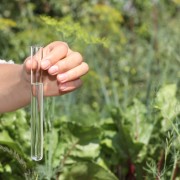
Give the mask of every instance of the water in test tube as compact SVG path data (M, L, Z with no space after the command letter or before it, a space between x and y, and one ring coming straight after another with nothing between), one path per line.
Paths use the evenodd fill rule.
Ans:
M43 89L42 76L42 72L40 66L41 61L43 57L43 48L38 46L31 46L31 158L36 161L38 161L42 159L43 157L43 114L44 116L43 107Z

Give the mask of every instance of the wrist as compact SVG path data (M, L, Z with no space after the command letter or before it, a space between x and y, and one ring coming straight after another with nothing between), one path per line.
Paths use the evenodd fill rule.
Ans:
M30 81L28 81L28 77L27 75L25 79L25 72L23 66L24 65L10 64L3 64L1 65L0 78L1 83L0 92L0 113L16 110L17 109L25 106L29 104L30 102L30 96L31 98L30 90L31 86L30 85Z
M30 100L31 87L30 80L30 74L27 73L25 67L23 63L21 66L20 64L20 81L22 92L24 96L24 99L27 104L29 104Z

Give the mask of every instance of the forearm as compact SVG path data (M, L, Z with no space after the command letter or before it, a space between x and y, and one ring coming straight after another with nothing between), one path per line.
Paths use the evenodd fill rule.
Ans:
M22 73L23 65L11 64L0 64L0 113L6 112L13 111L19 108L26 106L30 101L30 83L23 78Z

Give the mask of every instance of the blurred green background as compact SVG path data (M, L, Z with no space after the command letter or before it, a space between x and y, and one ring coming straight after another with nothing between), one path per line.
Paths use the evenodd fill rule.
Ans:
M33 44L45 45L53 41L58 40L67 42L74 51L79 51L89 65L91 71L83 78L84 86L75 92L56 98L46 99L45 108L45 140L44 157L43 161L36 163L30 159L30 118L29 107L13 112L0 115L0 180L23 179L97 180L140 180L145 179L180 180L180 105L179 101L180 93L180 22L180 0L174 0L78 0L68 0L64 1L58 0L17 0L11 1L1 0L0 9L0 59L12 59L17 63L22 63L29 54L29 47Z

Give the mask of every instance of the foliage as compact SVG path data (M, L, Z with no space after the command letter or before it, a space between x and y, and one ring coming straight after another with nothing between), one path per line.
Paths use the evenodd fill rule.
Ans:
M179 24L178 1L134 1L128 0L116 1L98 0L90 1L75 0L59 1L53 0L27 1L21 0L9 2L3 0L0 7L1 11L0 20L1 24L0 31L0 53L3 59L13 59L18 63L22 63L24 58L30 53L28 47L32 44L46 44L51 41L59 39L67 42L73 49L81 52L91 68L89 73L84 79L84 87L77 91L54 99L46 99L44 128L45 132L44 146L44 159L37 164L30 159L30 119L29 108L22 109L17 111L0 115L0 179L46 179L75 180L87 179L91 180L144 179L169 179L174 180L179 178L180 158L180 128L179 121L180 117L179 90L180 80L179 63Z

